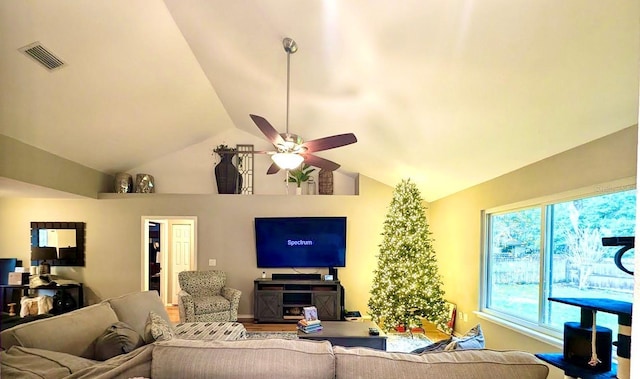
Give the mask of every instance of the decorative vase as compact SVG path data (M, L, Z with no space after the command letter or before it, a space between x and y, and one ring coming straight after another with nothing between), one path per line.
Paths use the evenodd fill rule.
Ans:
M114 187L115 193L129 193L133 192L133 179L131 175L127 173L117 173L115 176Z
M318 193L321 195L333 195L333 171L329 171L327 170L321 169L318 174L318 179L319 183L318 188Z
M233 163L232 159L235 154L229 153L223 153L225 154L220 154L221 158L220 162L216 165L214 171L219 195L220 194L239 194L242 186L242 180L238 170Z
M295 192L296 190L296 195L302 195L302 188L298 186L297 188L296 186Z
M136 174L136 193L155 193L155 186L154 177L150 174Z

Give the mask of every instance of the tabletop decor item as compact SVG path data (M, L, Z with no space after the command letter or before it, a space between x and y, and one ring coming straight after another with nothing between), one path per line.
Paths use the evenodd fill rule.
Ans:
M321 195L333 195L333 171L321 169L318 175L318 193Z

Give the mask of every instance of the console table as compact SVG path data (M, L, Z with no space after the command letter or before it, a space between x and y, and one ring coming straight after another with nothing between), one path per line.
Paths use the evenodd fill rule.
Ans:
M13 301L13 291L20 291L20 297L24 296L28 296L30 290L36 293L40 291L60 291L64 293L69 293L76 301L77 308L80 308L84 306L84 302L83 283L76 284L60 285L53 283L45 286L41 286L32 288L27 284L21 285L0 285L1 294L0 303L3 307L2 311L6 311L7 305ZM19 299L17 302L16 313L20 313ZM75 296L70 292L75 292ZM6 296L10 293L9 297Z
M617 345L618 349L618 364L612 363L610 372L594 372L586 368L565 361L563 353L550 353L534 354L540 359L550 364L563 370L566 378L599 379L612 378L629 379L629 372L630 344L632 304L628 302L607 299L589 298L549 298L549 300L570 305L581 307L581 318L586 318L591 317L591 311L600 311L618 315L619 328Z
M318 313L318 318L322 320L341 320L341 306L342 288L339 281L309 280L277 280L264 278L254 280L254 318L256 322L296 322L302 318L302 308L306 306L316 306Z

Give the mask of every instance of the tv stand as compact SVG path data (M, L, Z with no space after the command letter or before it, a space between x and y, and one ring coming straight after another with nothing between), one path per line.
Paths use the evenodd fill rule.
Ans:
M323 320L341 320L341 288L340 281L308 280L281 280L264 278L254 280L254 322L294 323L302 318L302 308L306 306L315 306L318 311L318 319Z

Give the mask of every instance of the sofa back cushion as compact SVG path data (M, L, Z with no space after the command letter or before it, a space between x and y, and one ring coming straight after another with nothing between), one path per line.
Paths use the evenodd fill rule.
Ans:
M437 352L430 352L418 355L405 353L389 353L377 350L362 348L346 348L335 345L334 350L336 361L336 379L351 378L417 378L421 377L463 379L484 379L488 378L497 379L506 378L531 379L546 379L549 371L547 366L530 353L515 351L471 350L461 350Z
M253 379L276 378L316 379L335 379L334 358L330 342L325 341L290 340L278 339L223 341L209 341L173 339L169 341L156 342L153 350L151 377L155 379L173 379L178 378L205 379L213 377Z
M127 324L141 336L144 338L145 334L145 327L151 310L164 319L167 323L171 324L170 319L165 307L156 291L143 291L141 292L136 292L109 299L104 301L110 304L117 316L118 320Z
M7 349L12 345L55 351L90 359L94 359L95 340L103 334L105 330L118 320L115 313L107 302L86 307L67 313L53 317L22 324L2 332L0 336L3 349Z

